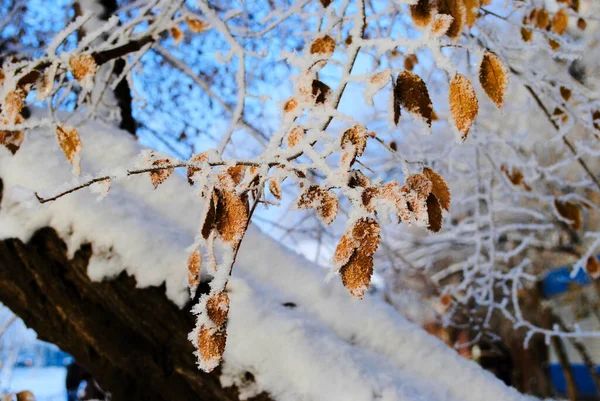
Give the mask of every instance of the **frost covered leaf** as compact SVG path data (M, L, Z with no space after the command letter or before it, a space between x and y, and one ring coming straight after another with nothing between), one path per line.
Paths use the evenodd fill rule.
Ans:
M93 78L95 75L97 70L97 66L96 62L92 56L88 54L78 54L70 57L69 62L71 72L77 81L79 81L82 86L86 88L90 88Z
M446 14L436 14L431 25L431 34L435 37L441 37L447 33L454 20L453 16Z
M197 173L201 171L201 168L192 166L187 168L186 176L187 174L188 183L193 186L195 182L194 177ZM208 162L209 158L207 153L201 153L195 155L189 159L189 163L199 164Z
M4 146L14 155L18 150L23 141L24 137L24 130L18 130L16 131L0 131L0 145Z
M465 5L466 11L466 25L470 28L472 27L478 15L480 6L480 0L463 0Z
M600 275L600 262L599 262L597 257L595 256L589 256L586 262L585 268L587 273L593 278L598 278Z
M282 193L280 184L275 180L271 180L269 183L269 189L271 193L276 199L281 200L282 196Z
M428 222L428 229L432 232L438 232L441 230L443 217L442 216L442 209L439 202L437 197L432 193L427 197L427 202Z
M373 256L379 245L380 241L380 227L376 220L369 218L360 218L353 226L341 239L334 254L334 266L338 267L343 284L355 298L362 298L369 287L373 270Z
M424 27L428 26L431 20L434 7L433 0L418 0L417 4L411 5L410 8L411 17L415 25L419 27Z
M58 64L54 63L49 66L43 75L37 85L36 94L36 100L42 101L46 100L53 88L55 78L57 70Z
M230 303L228 295L224 292L219 293L214 295L211 295L206 304L206 309L207 315L211 321L215 323L218 326L222 326L226 321L229 309L229 305Z
M370 181L368 177L363 174L360 170L353 169L349 174L348 185L351 188L361 187L365 188L369 186L370 185Z
M170 33L174 40L175 44L176 45L177 45L183 40L184 36L184 34L180 27L176 25L175 25L170 28Z
M198 349L201 360L201 368L206 372L212 371L221 361L225 349L227 333L224 327L213 328L202 326L199 331L198 338Z
M341 147L343 150L341 163L351 166L355 162L356 158L361 156L366 148L367 140L367 131L364 126L357 124L344 132L341 138Z
M218 199L216 214L216 227L219 234L224 241L235 247L241 240L246 230L248 219L248 202L247 197L243 198L236 193L235 189L225 189L216 191Z
M460 135L460 139L463 141L466 139L470 129L479 110L478 101L475 91L470 81L461 74L457 73L450 82L449 99L452 123L453 123Z
M423 118L430 127L432 119L431 119L433 110L427 87L423 80L417 75L408 71L404 71L398 76L394 92L394 104L398 104L401 108L405 108L410 112ZM395 121L397 125L396 112L395 114Z
M300 143L303 138L305 133L303 128L298 127L293 127L288 134L287 139L287 145L290 149L291 148L295 146L299 143Z
M326 226L330 225L334 221L337 216L338 210L338 198L332 190L323 191L319 204L317 207L317 214L322 223Z
M561 216L567 220L571 221L571 227L576 230L580 229L582 225L582 212L580 207L576 204L572 202L568 201L564 202L557 199L554 204L558 212Z
M437 4L439 13L448 15L452 16L453 20L445 34L452 39L457 39L463 31L466 21L466 8L463 0L438 0Z
M242 165L238 165L236 166L232 166L227 169L227 173L232 180L232 181L235 187L236 186L241 183L245 175L246 171L246 166Z
M189 30L194 33L198 33L205 32L210 26L208 23L198 18L188 16L184 19L187 25Z
M174 169L172 166L168 168L161 168L154 170L150 171L150 177L153 185L155 189L163 182L173 173ZM152 164L153 167L164 167L170 165L171 161L168 159L157 159Z
M479 72L479 79L481 84L489 98L495 103L498 108L502 107L506 92L508 87L509 73L507 68L497 55L490 52L486 52L483 57Z
M391 75L389 71L390 70L386 70L373 75L365 86L365 90L363 94L365 100L369 105L373 105L373 99L374 95L386 86L390 80Z
M202 262L202 256L200 250L196 248L190 255L188 259L188 276L187 274L188 282L188 286L193 293L197 288L200 282L200 273Z
M25 97L25 93L21 90L14 90L7 93L4 100L1 111L2 111L2 116L10 122L21 123L16 121L20 118L20 113L24 106Z
M310 54L315 54L332 55L335 49L335 40L326 34L325 36L315 39L312 43L310 49Z
M82 146L81 140L76 128L67 126L56 126L56 133L59 144L67 159L72 165L74 174L79 175L81 170L80 165L80 153Z
M423 168L423 175L432 182L432 187L431 192L438 200L440 205L444 210L449 211L451 200L451 195L447 184L443 177L441 176L433 170L427 167Z
M552 20L552 27L553 31L559 35L562 35L566 30L568 26L569 19L568 18L568 14L563 7L557 12L556 12Z
M285 113L289 113L293 111L297 108L298 104L298 101L294 98L289 98L284 104L284 105L283 109Z

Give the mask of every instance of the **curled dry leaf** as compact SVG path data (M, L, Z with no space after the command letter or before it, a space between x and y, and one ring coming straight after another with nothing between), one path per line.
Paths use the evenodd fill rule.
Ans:
M351 188L361 187L365 188L369 186L370 182L369 178L365 175L359 170L354 169L349 172L348 186Z
M188 282L188 286L193 293L197 288L200 282L200 274L202 262L202 258L200 250L196 248L190 255L188 259L188 276L187 274Z
M210 26L208 23L198 18L188 16L184 19L187 25L189 30L194 33L198 33L205 32Z
M279 182L275 180L271 180L269 183L269 189L271 193L276 199L281 200L282 196L281 186L280 186Z
M310 49L310 54L332 55L335 49L335 40L328 35L315 39L312 43Z
M427 87L423 80L418 75L408 71L403 71L398 77L394 91L394 105L398 104L400 108L405 108L411 113L419 116L431 127L431 120L433 110ZM397 117L395 112L395 121L396 125L400 112Z
M379 245L380 241L380 227L376 220L369 218L362 218L355 222L351 230L344 234L339 243L334 254L334 266L338 267L343 284L355 298L362 298L369 287L373 270L373 256Z
M444 14L452 16L453 20L450 26L446 32L447 36L452 39L457 39L462 32L466 23L466 10L465 3L461 0L438 0L437 2L438 10L440 14Z
M77 81L78 81L83 85L81 86L87 87L91 84L92 80L96 73L97 69L97 65L95 59L91 55L87 54L78 54L70 57L69 62L71 72Z
M418 0L417 4L411 5L410 8L411 17L415 25L419 27L424 27L428 26L431 20L433 11L435 7L434 0Z
M582 226L582 212L580 207L576 204L572 202L568 201L564 202L557 199L554 204L558 212L562 217L571 222L571 227L576 230L580 229Z
M483 57L479 71L479 79L481 84L489 98L495 103L498 108L502 107L508 86L509 76L509 72L507 68L497 55L490 52L486 52Z
M557 12L556 12L552 19L552 27L553 31L559 35L562 35L566 30L568 26L569 19L568 14L563 7Z
M79 175L81 170L80 167L80 152L82 148L81 140L76 128L67 126L56 126L56 133L59 144L67 159L72 165L74 174Z
M595 256L591 256L587 259L585 268L587 273L593 278L598 278L600 275L600 262L599 262L597 257Z
M228 314L230 301L228 295L224 292L220 292L220 293L209 296L211 297L207 300L206 307L207 315L211 321L215 323L217 326L221 326L225 324Z
M174 40L175 44L176 45L177 45L183 40L184 36L184 34L180 27L176 25L175 25L170 28L170 33Z
M152 164L153 167L157 167L158 169L150 171L150 177L153 185L155 189L169 177L173 173L174 169L173 167L168 167L171 163L170 159L156 159Z
M431 32L432 36L437 37L441 37L447 33L454 20L452 16L448 14L436 14L431 25Z
M201 365L204 371L209 372L213 370L221 361L225 349L227 333L224 327L216 328L201 326L198 335L198 349L202 364Z
M423 175L432 183L432 187L431 192L437 199L440 205L444 210L449 211L451 200L451 196L450 191L446 182L441 175L440 175L433 170L427 167L423 168Z
M452 122L460 135L460 140L463 141L467 138L469 131L479 110L478 101L475 91L470 81L461 74L457 73L450 82L449 100Z
M522 172L517 168L513 167L509 169L507 166L503 165L501 167L501 171L506 175L513 185L518 186L522 184L523 182L524 176Z
M405 57L404 64L404 69L410 71L412 71L418 62L418 57L413 53Z

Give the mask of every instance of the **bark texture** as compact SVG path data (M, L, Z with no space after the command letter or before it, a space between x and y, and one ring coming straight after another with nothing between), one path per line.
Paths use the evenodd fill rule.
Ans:
M17 239L0 240L0 300L37 332L40 338L53 343L72 355L92 372L103 388L111 392L114 401L146 400L151 401L204 400L237 400L237 389L220 387L218 370L209 375L196 369L192 346L187 339L187 333L192 329L194 322L188 307L181 310L166 298L164 287L136 288L135 279L123 273L116 278L102 282L92 282L87 275L87 265L92 252L91 245L84 245L69 260L65 243L52 228L43 228L36 232L27 244ZM269 400L264 393L254 400Z

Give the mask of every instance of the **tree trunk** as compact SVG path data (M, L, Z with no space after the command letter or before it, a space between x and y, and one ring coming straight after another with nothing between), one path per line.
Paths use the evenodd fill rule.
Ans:
M203 373L197 369L192 345L186 338L194 323L188 307L181 310L165 297L164 287L136 288L135 279L123 273L114 279L103 282L92 282L85 271L92 252L91 245L83 245L69 261L66 244L52 228L43 228L36 232L27 244L17 239L0 240L0 300L37 332L39 338L57 345L87 367L94 374L101 386L112 393L113 401L146 400L150 401L203 400L237 400L237 390L233 388L222 388L219 382L219 372ZM263 393L255 400L268 400Z

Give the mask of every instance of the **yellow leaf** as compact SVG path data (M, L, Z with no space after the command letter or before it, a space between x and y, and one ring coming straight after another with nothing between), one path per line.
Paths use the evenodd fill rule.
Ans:
M459 134L462 141L466 140L470 129L479 110L478 101L475 91L470 81L461 74L457 73L450 82L449 100L451 115L451 119Z
M494 53L486 52L482 61L479 72L479 79L481 84L489 98L495 103L498 108L502 107L508 86L509 72L507 68L504 64Z

